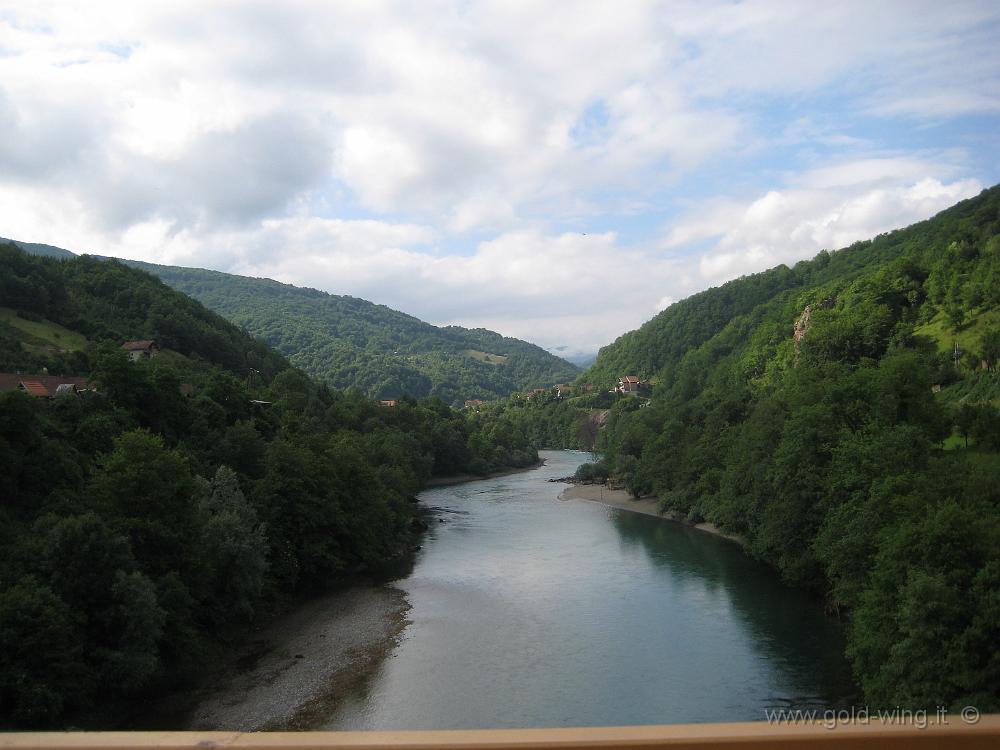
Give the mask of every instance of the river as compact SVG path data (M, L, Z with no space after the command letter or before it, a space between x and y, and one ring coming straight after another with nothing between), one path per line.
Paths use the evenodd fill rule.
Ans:
M840 624L826 617L817 602L783 584L773 570L747 556L738 545L676 523L579 500L558 500L563 485L546 480L571 474L589 455L570 451L542 452L546 466L529 472L424 491L419 498L429 513L430 529L408 575L392 584L403 590L412 607L400 643L369 678L341 701L322 729L404 729L570 726L761 720L767 708L838 706L851 700L853 692Z

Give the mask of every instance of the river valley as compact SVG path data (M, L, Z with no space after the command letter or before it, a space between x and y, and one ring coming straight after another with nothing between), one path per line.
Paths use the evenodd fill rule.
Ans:
M737 544L676 523L580 500L559 500L564 485L547 480L571 474L589 455L571 451L547 451L544 467L524 473L427 490L420 496L429 513L430 528L409 574L391 584L403 592L411 607L399 643L370 675L331 705L331 714L317 721L317 729L396 729L566 726L762 720L767 708L836 706L851 701L853 690L840 624L824 615L819 602L783 584L773 570L747 556Z

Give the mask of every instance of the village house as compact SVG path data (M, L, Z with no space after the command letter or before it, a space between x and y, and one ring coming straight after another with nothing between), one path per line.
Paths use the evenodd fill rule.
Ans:
M645 385L637 376L631 375L626 375L619 378L618 386L615 390L620 393L627 394L637 395L644 389Z
M130 360L135 361L146 358L151 358L160 352L160 348L154 340L137 340L133 341L127 341L123 343L122 347L127 353Z
M0 373L0 392L19 390L39 398L51 398L57 396L75 395L81 391L93 390L93 384L83 377L59 375L35 374Z
M567 397L572 395L574 390L573 387L567 384L556 384L554 387L556 394L557 398L562 398Z
M395 408L397 405L397 400L380 400L379 403L381 406L389 408Z
M485 405L485 401L478 399L474 399L470 400L466 400L464 403L464 408L477 410Z

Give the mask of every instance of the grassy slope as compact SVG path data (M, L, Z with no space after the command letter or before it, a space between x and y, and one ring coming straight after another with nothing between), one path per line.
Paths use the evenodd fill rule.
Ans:
M76 351L81 350L86 346L87 340L85 336L53 322L43 319L39 321L28 320L17 316L16 312L8 308L0 308L0 322L17 330L24 346L31 350L40 351Z
M951 352L956 342L962 351L974 351L981 340L983 335L987 328L1000 326L1000 310L995 309L977 310L969 311L967 321L960 329L956 329L948 323L947 317L943 311L939 311L931 320L915 329L915 334L925 336L934 340L940 351Z

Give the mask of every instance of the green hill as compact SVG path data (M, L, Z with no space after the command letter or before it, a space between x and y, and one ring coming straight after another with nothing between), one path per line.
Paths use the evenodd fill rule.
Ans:
M516 392L573 380L581 369L533 344L484 329L468 329L455 326L437 327L383 305L348 296L340 296L260 278L250 278L208 270L176 267L129 261L122 262L157 275L170 286L194 298L285 355L296 366L324 382L341 389L356 388L371 397L382 399L435 396L451 404L469 399L499 399ZM19 242L15 243L31 253L73 258L73 253L48 246Z
M287 356L293 364L337 388L356 388L374 398L437 396L450 403L473 399L498 399L517 391L548 386L576 378L580 369L534 345L484 329L468 329L456 326L436 327L404 313L354 297L334 295L264 279L243 277L213 271L134 263L221 314Z
M316 382L230 322L145 272L114 261L84 256L60 260L29 255L14 245L0 243L0 372L25 374L3 378L0 390L0 729L120 726L138 703L154 699L209 672L215 655L247 639L256 623L294 598L318 591L408 552L418 526L412 499L432 474L479 473L538 461L524 433L498 415L454 411L441 401L402 399L390 409L356 392L338 392ZM79 376L81 389L55 395L22 383L44 372ZM128 339L155 339L163 349L151 357L130 361L121 345Z
M830 610L849 615L849 656L870 705L919 707L975 705L987 711L1000 709L995 645L1000 636L1000 409L1000 190L996 186L921 223L797 264L742 278L674 304L645 325L605 348L581 380L606 385L624 374L637 374L655 383L649 404L624 395L614 405L600 441L609 470L635 494L654 493L663 507L692 520L707 520L745 539L750 552L773 564L787 580L823 596Z
M989 312L980 299L988 288L1000 288L1000 279L995 276L973 279L957 278L969 272L969 258L958 258L960 265L947 272L951 257L962 250L949 250L953 242L969 244L971 237L991 236L996 230L994 211L999 187L990 189L977 198L963 202L932 219L861 242L835 252L823 251L812 260L799 263L792 268L782 265L761 273L743 277L674 303L638 329L624 334L599 352L596 362L585 372L584 381L611 385L622 374L636 374L646 378L664 374L668 379L682 357L722 331L728 323L753 312L759 305L785 299L794 306L804 290L819 290L828 285L831 295L859 276L866 275L906 257L929 273L937 266L933 289L924 290L920 308L921 321L928 321L947 306L966 308L970 317L966 324ZM966 335L968 324L957 330L950 325L938 330L945 337ZM948 284L962 284L965 297L944 286L946 275ZM785 315L781 322L791 326Z
M63 260L76 257L76 253L57 247L40 243L22 242L0 237L0 243L13 243L27 252L34 255L59 259Z

